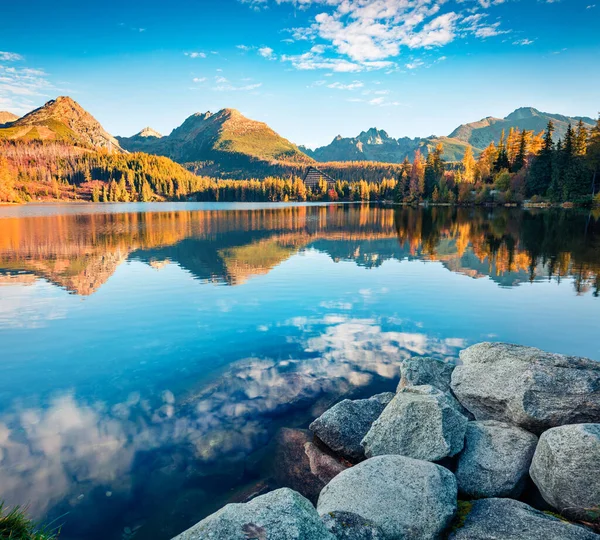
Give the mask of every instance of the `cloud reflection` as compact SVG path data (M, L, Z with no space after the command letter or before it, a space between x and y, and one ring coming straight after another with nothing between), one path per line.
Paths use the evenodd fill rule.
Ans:
M81 499L97 487L133 500L139 464L137 458L144 452L166 452L177 455L192 473L208 466L214 474L228 463L239 461L267 443L272 434L273 419L304 409L308 412L318 398L337 399L354 388L367 386L375 380L390 380L390 390L399 374L399 361L414 355L454 356L463 342L459 339L442 340L419 333L384 331L375 319L352 319L337 314L318 319L295 318L284 324L305 328L300 339L301 347L311 358L295 359L247 358L233 364L209 384L178 402L172 392L164 391L154 403L135 393L127 401L110 407L103 403L84 404L71 394L61 396L51 401L46 408L16 408L0 418L0 483L3 497L10 503L29 504L33 515L42 516L59 504L75 510ZM166 486L146 485L142 482L142 489L162 489ZM160 493L154 493L153 500L160 501Z

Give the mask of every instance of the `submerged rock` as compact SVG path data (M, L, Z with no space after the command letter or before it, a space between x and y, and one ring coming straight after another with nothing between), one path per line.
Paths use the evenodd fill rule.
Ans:
M273 466L275 480L279 485L291 488L316 503L320 492L325 485L339 473L348 467L339 460L312 443L313 436L309 431L296 429L282 428L278 433L275 439L276 448Z
M460 352L462 365L458 365L452 373L452 390L462 404L479 420L495 420L511 423L538 434L549 428L566 424L600 421L600 363L588 359L548 353L534 348L498 343L479 343Z
M446 469L436 464L400 456L386 455L369 459L343 472L331 481L320 494L317 509L322 516L331 512L351 512L365 517L377 525L382 531L386 539L419 540L437 539L451 522L456 510L457 488L454 475Z
M402 362L401 367L401 379L398 387L398 391L406 387L413 386L431 385L443 392L449 391L451 383L451 375L456 365L438 359L427 357L413 357Z
M351 400L343 400L326 411L308 427L312 432L334 452L351 461L358 461L364 458L364 450L360 442L369 430L371 426L394 396L394 393L382 393L369 399Z
M349 512L340 512L337 511L324 514L322 517L323 522L328 530L332 533L337 540L386 540L380 528L371 521L366 519L359 515Z
M536 436L520 428L496 421L468 422L465 439L465 446L458 459L456 474L459 491L466 496L474 498L495 497L518 497L524 488L537 442Z
M542 434L536 449L529 473L545 501L567 517L583 521L600 523L600 424L580 424L559 427L551 429Z
M246 504L229 504L173 539L174 540L285 540L335 540L334 536L327 529L312 505L308 500L290 489L283 488L258 497Z
M453 397L431 386L404 387L388 405L365 436L362 442L367 457L394 454L430 461L438 461L444 458L454 456L463 449L467 418L458 411Z
M456 527L453 533L449 536L449 540L600 540L600 536L587 529L561 520L557 518L534 509L524 503L512 499L490 498L462 504L467 507L468 513Z

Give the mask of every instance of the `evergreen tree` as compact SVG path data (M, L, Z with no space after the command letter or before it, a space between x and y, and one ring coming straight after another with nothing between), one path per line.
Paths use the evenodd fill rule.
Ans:
M553 180L553 163L555 159L554 152L554 145L553 141L554 125L550 119L543 138L543 145L539 154L533 162L531 168L527 183L527 196L539 195L545 196Z
M527 133L524 129L520 134L519 148L512 167L512 172L518 172L524 167L527 154Z
M425 175L424 173L425 187L424 194L425 198L431 198L435 189L439 184L444 175L445 165L442 158L443 150L443 146L440 142L436 147L434 151L428 155L425 167Z
M504 130L502 130L501 137L499 142L497 155L496 159L494 163L494 171L497 172L510 168L510 162L507 150Z

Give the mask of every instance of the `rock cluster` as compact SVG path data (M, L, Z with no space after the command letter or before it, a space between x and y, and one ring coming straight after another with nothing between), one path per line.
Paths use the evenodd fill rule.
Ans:
M289 445L277 453L292 473L287 483L303 493L281 488L244 504L230 504L180 535L177 540L208 539L255 540L415 540L419 539L488 540L600 540L600 448L600 363L586 359L546 353L537 349L498 343L482 343L461 351L459 366L431 358L413 358L401 364L402 377L396 394L381 394L369 399L341 401L310 424L311 433L286 429L279 438ZM543 512L517 499L525 495L533 490L553 512ZM316 502L316 509L304 495Z

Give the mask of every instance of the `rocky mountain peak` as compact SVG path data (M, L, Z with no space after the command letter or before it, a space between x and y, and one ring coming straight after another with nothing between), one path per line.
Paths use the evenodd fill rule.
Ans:
M115 138L103 129L100 123L74 100L67 96L60 96L55 99L49 101L41 107L32 111L15 122L13 126L35 126L42 129L45 134L43 138L52 139L68 137L82 143L95 147L107 148L118 151L123 151ZM62 123L63 128L59 127Z
M161 138L164 136L152 128L150 127L146 127L140 131L136 136L138 137L149 138Z
M517 109L508 115L505 119L508 120L519 120L541 115L540 111L532 107L522 107Z

